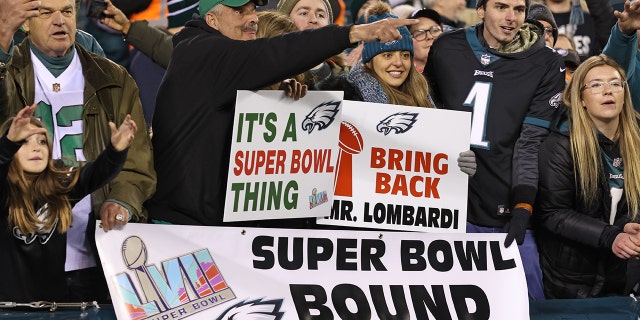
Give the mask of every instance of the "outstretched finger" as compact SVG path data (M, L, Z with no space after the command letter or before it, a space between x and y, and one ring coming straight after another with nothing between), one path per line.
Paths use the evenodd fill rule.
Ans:
M396 27L414 25L419 23L419 19L389 19L392 25Z

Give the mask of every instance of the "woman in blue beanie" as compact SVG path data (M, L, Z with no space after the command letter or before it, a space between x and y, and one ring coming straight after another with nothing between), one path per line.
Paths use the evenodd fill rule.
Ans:
M415 68L413 62L414 57L413 42L411 35L406 27L398 28L402 36L402 40L387 43L373 42L365 42L362 54L362 60L354 66L347 76L334 78L318 85L321 90L344 90L346 99L351 100L390 104L425 107L434 107L428 96L428 85L426 80ZM367 23L389 18L396 18L391 12L390 6L382 1L369 7L364 15Z

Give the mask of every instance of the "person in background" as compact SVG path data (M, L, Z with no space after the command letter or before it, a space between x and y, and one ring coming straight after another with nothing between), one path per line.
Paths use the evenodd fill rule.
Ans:
M613 9L607 0L587 0L585 1L590 13L584 13L579 0L544 0L544 4L550 9L557 24L559 33L563 33L571 36L574 42L575 49L583 60L590 56L600 54L610 34L610 30L615 22L615 18L613 15Z
M269 38L292 32L298 31L298 27L294 24L288 16L281 12L277 11L261 11L257 13L258 17L258 26L256 34L256 38ZM307 72L294 76L292 79L301 84L305 83L307 77L312 77L309 70ZM276 83L263 88L263 90L280 90L283 85L282 81L281 83Z
M310 30L330 25L333 19L328 0L280 0L277 6L277 10L288 16L300 30ZM310 77L307 77L306 85L310 88L315 88L318 83L335 76L348 73L349 67L345 62L345 55L341 53L328 59L310 70Z
M409 15L409 19L417 19L420 21L418 24L410 26L410 32L412 36L415 55L414 56L414 64L418 71L422 73L426 64L429 52L434 41L442 32L442 21L440 15L435 10L424 8L415 11Z
M640 1L631 2L627 0L624 4L624 10L621 12L616 10L615 14L618 19L616 24L612 27L611 34L603 52L615 60L625 71L628 83L631 90L631 96L634 108L640 111L640 45L638 38L640 35Z
M402 4L392 8L392 14L398 17L403 19L408 18L409 15L417 9L413 6L408 4Z
M544 4L532 3L528 14L527 19L535 20L542 24L544 28L544 34L546 45L551 48L553 48L558 38L558 28L552 13Z
M13 0L0 2L0 10L6 18L0 26L0 88L0 122L15 114L26 105L37 104L35 116L43 120L53 141L53 159L61 159L74 167L85 161L93 161L109 144L110 131L109 122L122 123L129 114L136 124L145 123L136 84L123 67L109 60L90 53L75 41L76 29L76 9L74 0L46 0L36 1ZM113 181L78 202L73 208L73 227L68 230L65 268L70 293L76 295L75 301L95 300L101 302L109 301L108 291L95 246L95 220L98 216L105 231L130 222L146 221L146 215L142 205L154 192L156 183L150 140L145 133L144 126L140 126L128 153L124 168ZM17 46L13 47L12 36L21 25L28 33L27 39Z
M557 49L572 50L576 51L574 42L572 38L572 37L564 33L559 33L556 42L553 49Z
M7 119L0 129L0 202L2 206L0 241L0 272L6 276L0 289L0 300L24 303L39 301L55 301L76 302L85 301L70 297L69 289L66 285L65 268L66 232L73 226L72 205L90 193L106 184L121 171L127 156L127 149L133 140L137 129L134 121L128 115L117 130L114 123L109 123L111 133L109 145L93 162L88 162L80 168L69 167L52 159L53 145L44 123L32 116L37 106L24 107L15 117Z
M615 295L628 295L640 278L636 258L640 256L640 226L637 222L640 209L640 135L637 114L631 105L630 92L623 70L609 57L602 55L588 58L578 67L562 98L568 109L540 148L540 169L539 196L536 203L536 221L539 225L537 238L540 252L540 262L543 273L545 296L550 299L567 299L600 297Z
M156 103L156 96L161 81L169 62L173 48L172 36L183 28L185 23L192 18L193 14L198 13L198 0L173 0L168 5L169 12L167 29L163 29L151 26L145 19L131 22L124 13L109 0L105 0L108 5L105 11L106 18L100 20L102 24L122 33L126 41L135 48L131 53L131 62L129 71L139 87L141 100L148 132L152 136L152 128L151 124Z
M443 26L444 31L446 31L463 28L465 27L465 22L460 20L459 15L461 11L465 9L466 5L466 0L424 0L424 7L429 8L434 10L440 14Z
M127 68L129 67L131 59L128 42L123 41L122 36L119 32L116 32L105 26L97 18L87 18L83 20L84 24L81 28L96 38L104 50L107 58ZM116 6L120 8L128 18L135 13L145 10L150 4L152 0L112 0ZM80 2L83 9L79 9L82 15L88 11L88 7L93 0L83 0Z
M566 70L565 71L565 78L567 84L572 78L573 74L577 68L581 63L580 59L576 51L572 49L564 50L566 49L556 49L556 52L562 56L564 61Z
M505 247L510 246L515 240L522 258L530 299L544 299L542 279L534 233L529 224L537 192L538 166L538 147L548 133L549 125L560 105L560 98L564 85L564 64L560 56L545 44L542 26L538 23L524 22L531 1L525 0L478 0L476 6L479 17L484 21L480 24L463 29L442 33L431 48L424 74L429 82L436 107L473 113L471 127L471 148L475 152L478 165L477 173L469 179L467 232L484 233L506 232Z

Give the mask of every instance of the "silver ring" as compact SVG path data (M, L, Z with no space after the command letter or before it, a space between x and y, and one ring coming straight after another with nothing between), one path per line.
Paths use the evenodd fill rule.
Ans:
M116 215L115 218L117 221L124 221L124 215L119 213L119 214Z

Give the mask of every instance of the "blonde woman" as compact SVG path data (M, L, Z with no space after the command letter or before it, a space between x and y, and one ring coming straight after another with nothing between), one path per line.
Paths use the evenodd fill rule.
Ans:
M631 104L630 93L623 71L614 61L603 55L590 57L578 67L564 92L563 99L569 110L560 119L554 130L540 148L539 166L540 170L539 194L535 216L540 224L538 239L546 298L584 298L627 294L640 276L640 272L627 269L637 267L636 259L629 259L640 255L637 218L640 207L640 130L638 126L638 115Z

